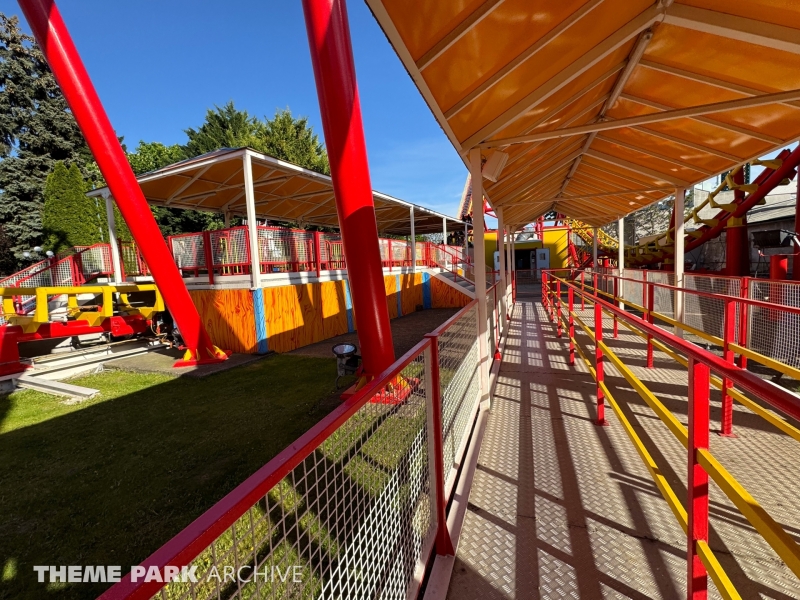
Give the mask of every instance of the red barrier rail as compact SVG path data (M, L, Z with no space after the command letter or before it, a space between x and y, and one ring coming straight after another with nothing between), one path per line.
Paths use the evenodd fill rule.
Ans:
M600 297L602 293L596 285L590 295L572 282L545 271L542 292L543 304L551 321L566 322L570 329L569 355L576 348L597 384L597 423L604 424L604 405L609 403L649 471L657 487L686 533L688 570L687 598L705 597L709 574L724 598L741 598L709 545L709 479L713 480L794 574L800 578L800 546L760 505L723 466L709 450L710 411L709 390L713 382L712 373L751 393L770 406L796 419L800 419L800 397L762 379L731 362L674 335ZM688 401L688 427L683 425L624 363L603 340L603 312L623 322L636 334L658 343L661 350L674 358L680 354L686 356L684 363L689 370ZM603 367L606 358L610 359L616 368L687 450L688 458L687 499L684 507L604 381ZM594 304L594 328L587 324L572 310L575 293L584 295L587 302ZM572 327L573 319L577 321L595 347L594 365L576 342ZM562 284L566 290L570 307L568 321L563 316ZM741 299L733 297L727 306Z
M455 489L455 476L465 453L480 400L477 301L472 301L368 384L140 564L147 569L198 566L198 583L165 583L126 576L101 596L101 600L150 598L164 588L168 598L217 599L219 588L202 582L211 567L234 565L259 570L284 564L289 551L294 563L307 564L304 582L294 589L263 584L274 597L317 597L322 590L348 588L348 597L375 597L385 588L408 590L413 598L431 553L453 554L446 522L447 505ZM251 582L241 584L243 596L256 591ZM357 562L359 577L352 577Z

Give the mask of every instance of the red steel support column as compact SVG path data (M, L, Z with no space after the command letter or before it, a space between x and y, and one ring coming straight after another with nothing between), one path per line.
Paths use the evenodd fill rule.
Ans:
M734 363L734 354L728 345L734 341L735 331L737 302L730 300L726 300L725 305L723 327L723 351L722 358L726 361L732 364ZM720 435L728 437L733 437L732 429L733 409L733 400L728 391L732 386L732 382L727 378L722 378L722 403L721 430Z
M351 43L345 0L302 0L319 102L326 146L328 152L353 306L358 322L358 332L365 373L375 376L394 363L394 352L383 278L376 220Z
M689 439L688 458L687 509L688 516L687 551L688 572L687 577L687 598L691 600L705 600L707 596L707 572L697 552L697 541L708 541L709 525L708 475L698 461L698 450L709 448L709 380L710 376L709 367L690 358L689 363L688 419L688 435Z
M438 334L427 334L424 336L430 340L430 356L431 392L429 408L431 416L432 435L435 449L433 471L434 497L436 501L437 530L435 545L437 555L454 555L454 549L447 526L447 517L446 510L447 500L444 489L445 479L443 456L443 437L442 404L440 381Z
M117 137L57 7L52 0L18 0L37 42L41 48L71 110L133 236L141 248L156 283L179 328L188 349L202 362L225 360L225 354L214 347L187 290L123 151Z
M596 424L600 426L606 426L607 423L604 417L604 393L601 387L601 383L604 383L604 359L602 350L600 347L603 337L602 306L597 301L594 305L595 323L595 365L596 375L597 419Z
M573 288L571 285L568 289L568 319L569 351L569 364L574 366L575 362L575 348L573 340L574 338L574 319L573 315L574 305L574 295Z

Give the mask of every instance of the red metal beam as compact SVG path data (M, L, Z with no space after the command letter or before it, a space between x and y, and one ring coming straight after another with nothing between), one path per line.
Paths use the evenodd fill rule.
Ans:
M213 346L160 232L117 137L62 18L53 0L19 0L19 4L69 105L93 155L135 240L138 244L165 301L178 325L187 346L201 363L225 360L225 355Z
M345 0L302 0L305 19L334 191L344 251L365 372L369 375L377 375L394 362L394 352L383 278L377 228L362 121Z

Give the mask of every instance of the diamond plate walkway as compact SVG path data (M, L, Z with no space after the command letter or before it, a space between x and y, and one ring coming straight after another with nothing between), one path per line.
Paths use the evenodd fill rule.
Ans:
M575 368L568 365L567 337L558 338L537 296L518 299L479 458L447 597L453 600L505 598L559 599L632 598L685 599L686 542L684 533L670 511L612 410L605 408L609 427L594 426L595 383L577 355ZM735 439L712 435L712 452L790 534L800 538L800 445L739 405L734 416ZM711 483L711 546L743 598L799 598L800 583L715 485ZM686 451L607 360L605 380L681 500L685 503ZM619 338L609 344L664 403L686 425L687 370L657 351L655 369L645 369L644 343L620 325ZM712 392L712 425L718 427L720 394ZM576 339L585 347L594 350L581 331ZM720 597L709 578L710 597ZM579 313L590 320L589 309Z

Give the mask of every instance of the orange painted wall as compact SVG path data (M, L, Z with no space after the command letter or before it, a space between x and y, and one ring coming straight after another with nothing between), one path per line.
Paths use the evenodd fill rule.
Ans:
M264 305L266 318L267 340L269 348L277 352L285 352L345 333L348 329L343 281L337 281L277 287L263 289Z
M232 290L202 290L190 291L191 296L205 325L213 343L220 348L239 353L256 353L257 345L252 297L250 289L234 289Z
M468 296L449 285L434 277L431 277L431 294L432 308L458 308L466 306L471 300Z
M344 281L327 282L263 288L264 313L266 317L267 342L269 349L278 352L286 352L346 333L348 328ZM239 353L255 353L257 349L252 293L247 289L231 290L197 290L190 293L214 343L219 347ZM384 280L388 312L392 320L398 316L397 293L400 293L402 314L406 315L416 311L416 307L423 304L423 274L400 274L400 287L398 291L397 275L385 275ZM431 276L431 299L433 308L462 307L469 303L470 298ZM354 326L356 314L352 314Z

